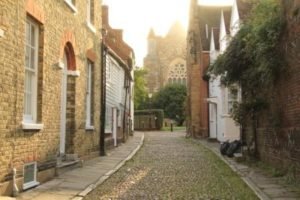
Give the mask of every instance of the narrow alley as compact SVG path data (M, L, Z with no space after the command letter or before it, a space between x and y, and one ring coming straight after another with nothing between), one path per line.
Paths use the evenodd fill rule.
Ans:
M109 199L252 199L258 199L248 186L241 180L239 176L235 173L213 153L201 145L198 141L191 139L185 139L185 132L146 132L144 144L135 157L110 178L87 196L84 200Z

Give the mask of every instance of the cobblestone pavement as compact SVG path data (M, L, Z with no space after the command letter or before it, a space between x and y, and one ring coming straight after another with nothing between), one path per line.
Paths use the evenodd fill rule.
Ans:
M84 198L86 200L109 199L113 200L118 199L206 199L226 199L253 200L258 199L251 189L222 161L213 153L198 142L191 139L186 139L183 132L149 132L145 134L144 145L132 160L128 161L120 170Z

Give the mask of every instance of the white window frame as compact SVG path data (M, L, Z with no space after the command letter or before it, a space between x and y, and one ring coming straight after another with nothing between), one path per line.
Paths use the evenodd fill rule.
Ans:
M235 102L238 102L239 92L238 88L234 87L232 88L227 88L227 112L228 114L232 114L232 112L233 106ZM231 97L233 96L232 93L232 90L236 90L236 98Z
M94 26L94 22L91 22L91 1L93 0L87 0L87 26L92 32L96 33L96 28ZM95 11L93 14L95 18Z
M70 7L72 11L76 14L78 11L76 7L73 3L72 0L64 0L65 3Z
M24 93L24 102L23 117L23 121L22 123L23 129L42 129L44 125L40 124L37 124L37 100L38 94L37 96L38 80L38 66L39 36L39 26L29 18L27 16L26 23L26 32L29 25L29 32L24 33L26 37L25 42L25 64ZM31 114L26 113L28 102L28 100L26 96L30 94L27 93L31 93L30 112ZM34 46L31 45L32 41L32 31L31 33L32 28L35 36L35 38L33 38L34 42ZM31 80L28 80L27 76L25 75L28 73L32 73L31 76L32 74ZM30 83L31 91L27 91L26 85ZM27 65L26 60L26 55L28 54L29 58L28 57L29 66L26 66ZM32 57L31 51L34 51L34 55L33 53L34 58L32 60L31 55ZM27 49L29 49L30 53L27 53ZM27 41L27 37L29 37L29 41ZM34 62L33 66L30 66L33 62Z
M24 164L23 169L23 179L24 177L23 190L24 190L34 187L40 184L37 180L37 162L32 162ZM34 180L30 182L25 183L25 167L30 165L34 165L34 178L33 178Z
M89 60L87 62L87 83L86 100L86 129L89 130L94 129L94 127L92 123L91 114L93 112L91 108L92 108L92 102L93 104L92 97L92 92L94 91L92 87L93 75L93 62Z

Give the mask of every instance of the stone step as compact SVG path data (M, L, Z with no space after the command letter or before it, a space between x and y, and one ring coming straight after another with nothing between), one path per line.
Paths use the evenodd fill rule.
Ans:
M76 154L67 154L63 156L57 158L56 175L58 176L66 172L79 167L82 167L83 162L80 160Z

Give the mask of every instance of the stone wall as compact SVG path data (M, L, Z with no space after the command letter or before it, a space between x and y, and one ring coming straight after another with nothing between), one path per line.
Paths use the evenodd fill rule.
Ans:
M37 161L39 171L45 170L54 167L59 150L61 95L61 85L62 71L58 66L63 58L64 50L66 43L70 43L74 49L75 59L69 70L80 72L80 77L74 77L74 109L72 113L74 120L74 124L71 141L73 152L81 156L86 155L98 149L99 134L100 86L100 43L101 7L99 1L95 1L95 33L88 27L86 22L87 10L85 1L76 1L76 13L67 5L65 1L31 0L20 1L4 0L0 2L0 27L4 32L4 37L0 37L0 63L1 67L0 76L0 165L0 182L11 181L12 169L16 168L21 177L24 163ZM43 130L22 130L24 102L25 28L26 16L37 22L40 30L39 44L38 100L37 113L38 123L43 123ZM87 51L89 50L95 54L94 72L95 76L94 93L94 115L95 129L91 131L85 131L86 112L85 108ZM6 190L7 194L11 190Z

